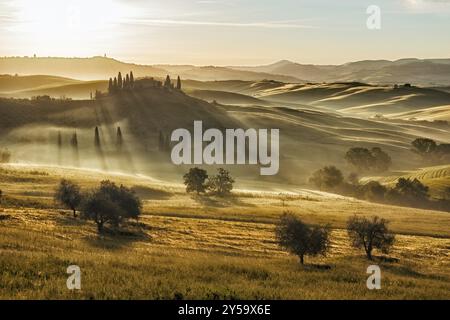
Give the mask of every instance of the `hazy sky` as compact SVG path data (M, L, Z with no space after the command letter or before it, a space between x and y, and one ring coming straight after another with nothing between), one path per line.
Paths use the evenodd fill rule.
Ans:
M335 64L364 59L395 59L407 57L431 58L450 57L450 0L233 0L38 0L0 0L0 56L22 55L55 56L80 56L107 55L124 61L150 64L165 63L208 65L254 65L274 62L281 59L295 60L302 63ZM369 5L378 5L381 10L381 30L369 30L365 24L368 17L366 10Z

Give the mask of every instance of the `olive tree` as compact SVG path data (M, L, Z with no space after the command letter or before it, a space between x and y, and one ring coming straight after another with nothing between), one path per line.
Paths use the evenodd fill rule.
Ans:
M190 193L191 192L195 192L198 194L205 192L206 188L207 188L206 179L208 179L208 176L207 171L196 167L195 168L191 168L188 173L187 173L183 176L184 182L186 186L186 192Z
M226 196L230 194L233 188L233 183L236 181L231 177L230 172L222 168L219 168L218 171L217 175L212 176L208 180L207 186L209 190L213 193L218 195L222 197Z
M103 233L105 223L109 223L113 225L118 226L124 219L131 218L138 218L141 213L142 205L141 201L132 190L122 185L118 186L114 183L107 180L101 182L100 187L90 191L85 197L82 208L82 216L86 219L94 221L97 225L98 232Z
M353 247L358 248L364 248L366 255L369 260L373 260L372 252L374 249L378 249L384 253L388 253L390 249L393 245L395 240L395 235L390 232L387 226L389 222L386 220L375 216L370 219L363 217L352 216L347 223L347 231Z
M73 216L76 217L76 211L80 204L82 199L81 191L79 186L71 181L70 180L62 179L59 184L57 188L54 196L55 200L59 202L65 206L73 211Z
M323 168L314 172L312 176L309 180L312 183L317 187L322 190L327 190L332 189L340 185L344 180L342 172L334 166L327 166Z
M307 256L325 255L329 247L330 242L329 239L329 226L310 226L304 223L298 218L290 212L286 212L281 217L275 229L275 234L278 244L284 249L298 256L302 265L304 264L304 257Z

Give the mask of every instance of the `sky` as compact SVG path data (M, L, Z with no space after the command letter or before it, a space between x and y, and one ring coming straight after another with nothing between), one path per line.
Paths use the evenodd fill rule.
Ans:
M106 55L123 61L147 64L242 65L262 65L285 59L301 63L322 64L340 64L352 61L371 59L430 58L450 58L450 0L248 0L24 0L0 0L0 56L71 56L84 57ZM380 29L369 29L366 23L370 15L366 10L373 4L380 9Z

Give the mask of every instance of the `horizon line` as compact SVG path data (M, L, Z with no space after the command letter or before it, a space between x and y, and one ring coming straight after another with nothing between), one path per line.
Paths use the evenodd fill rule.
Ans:
M165 62L153 63L143 63L128 61L125 59L115 58L104 54L105 55L79 56L51 56L25 55L21 56L17 55L5 56L0 56L0 59L22 58L39 59L91 59L95 58L110 59L122 63L144 66L182 66L205 67L256 67L272 65L282 62L287 62L295 64L304 65L327 66L340 66L352 63L362 62L377 61L397 62L403 60L417 60L421 61L430 60L450 60L450 57L426 57L428 58L420 57L407 57L395 59L377 58L370 58L358 60L353 60L342 63L304 63L296 61L293 59L275 59L263 64L243 65L245 64L203 64L181 63L169 63Z

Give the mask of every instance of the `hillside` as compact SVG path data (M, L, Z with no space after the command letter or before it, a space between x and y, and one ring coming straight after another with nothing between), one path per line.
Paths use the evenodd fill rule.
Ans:
M355 82L309 84L296 84L273 81L247 82L243 81L207 82L203 83L188 81L184 84L188 90L209 90L229 92L245 95L278 105L288 104L292 106L299 105L306 108L316 108L316 110L330 110L342 112L347 114L368 117L379 114L384 115L390 115L405 112L405 117L408 112L425 112L429 109L432 115L437 111L430 108L439 107L445 112L445 105L450 104L450 93L438 89L415 87L399 87L371 85Z
M446 105L444 106L432 107L411 111L395 114L390 115L391 118L400 119L410 119L419 120L433 121L437 120L450 121L450 105Z
M344 154L352 146L381 147L393 157L393 169L416 168L421 160L410 152L410 144L415 138L425 136L448 144L450 128L431 124L427 125L400 120L374 121L311 108L272 106L253 104L244 106L220 104L214 105L175 90L150 87L103 97L96 100L54 100L42 99L34 100L0 99L0 146L9 146L16 161L58 164L57 133L62 132L65 146L62 162L72 164L68 142L71 135L76 130L82 155L80 161L83 166L144 173L169 180L177 180L185 168L172 165L167 153L158 152L158 140L161 133L167 136L178 127L192 130L194 120L202 120L205 128L279 128L281 133L280 173L265 180L283 184L304 185L313 171L325 165L334 164L346 171L352 170L345 165ZM229 166L230 170L239 175L251 186L255 180L262 180L256 166ZM119 125L122 129L128 151L125 159L115 157L116 130ZM101 164L93 146L93 129L99 127L105 156ZM47 152L38 152L44 148Z
M74 84L78 84L82 82L78 80L54 76L42 75L20 76L4 75L0 75L0 93L5 95L9 94L13 96L17 91L36 90Z
M392 185L396 183L399 178L417 179L427 186L429 186L431 195L437 198L442 198L445 193L446 189L450 184L450 165L445 165L429 167L422 168L408 172L400 172L396 175L392 175L387 177L377 178L366 178L366 180L370 179L374 179L379 181L384 184L388 185Z
M223 91L205 90L193 90L191 91L186 91L189 95L206 101L211 102L215 101L222 104L247 105L270 105L270 103L260 99L250 96L237 93Z
M252 67L230 67L239 70L261 72L265 72L296 77L302 79L315 82L352 82L356 81L377 84L411 83L417 85L427 86L442 85L450 85L450 79L448 75L450 71L450 59L401 59L396 61L380 60L372 60L352 62L341 65L306 65L284 60L269 65Z

